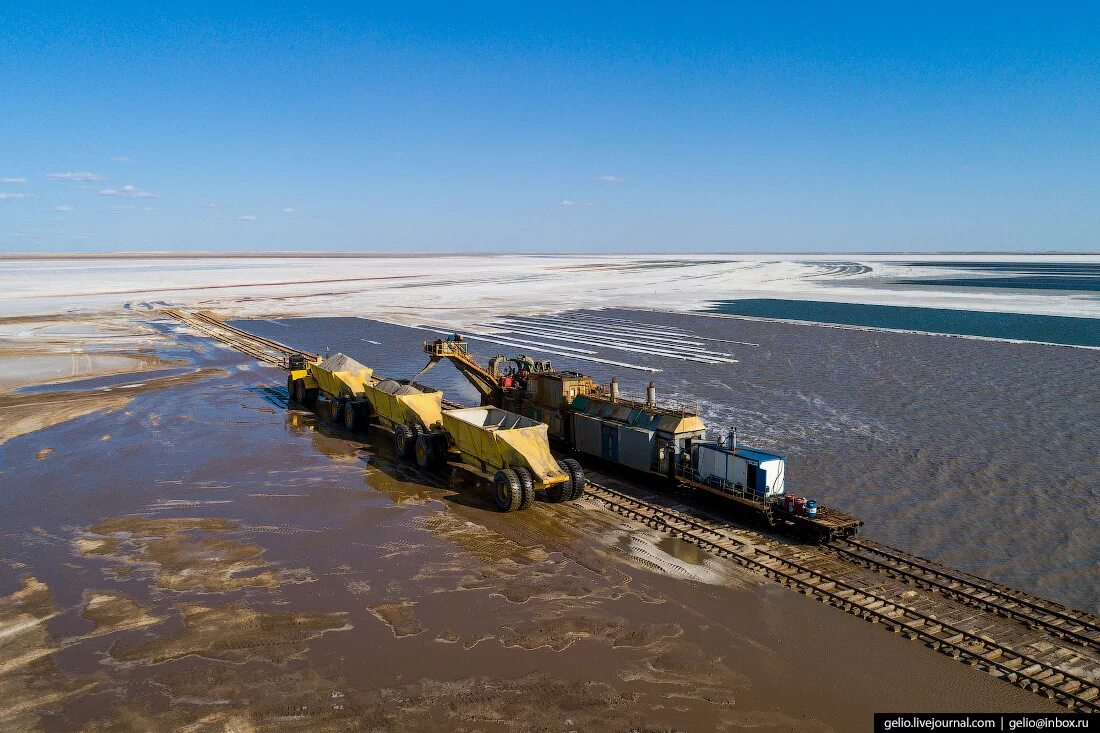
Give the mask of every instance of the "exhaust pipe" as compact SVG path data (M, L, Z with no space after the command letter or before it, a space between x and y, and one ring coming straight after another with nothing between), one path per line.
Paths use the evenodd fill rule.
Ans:
M647 405L650 407L656 407L656 394L655 383L652 381L650 381L647 388Z
M612 377L610 384L610 398L612 403L617 403L619 396L619 392L617 378Z

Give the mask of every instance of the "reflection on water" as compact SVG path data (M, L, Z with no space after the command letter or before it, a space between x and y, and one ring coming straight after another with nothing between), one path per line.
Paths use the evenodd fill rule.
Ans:
M695 565L702 565L704 561L704 553L699 547L684 540L678 537L669 536L660 540L657 545L660 549L669 555L681 561Z

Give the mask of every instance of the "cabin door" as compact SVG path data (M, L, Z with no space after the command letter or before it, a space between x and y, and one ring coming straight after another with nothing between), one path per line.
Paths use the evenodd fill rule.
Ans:
M618 427L614 425L601 424L602 442L602 456L606 459L615 462L619 462L618 437Z
M657 458L656 472L662 475L668 475L671 459L671 448L668 440L661 439L656 440L656 460Z

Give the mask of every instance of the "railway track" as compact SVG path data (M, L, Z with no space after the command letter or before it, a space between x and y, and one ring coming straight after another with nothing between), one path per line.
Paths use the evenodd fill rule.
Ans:
M1022 648L1019 637L997 638L969 627L970 618L951 613L952 609L923 598L905 602L896 594L841 569L810 565L814 557L806 560L771 547L764 547L717 523L705 522L605 486L589 482L586 493L616 513L672 535L833 606L910 638L1006 681L1055 700L1069 708L1087 712L1100 712L1100 689L1094 676L1087 677L1066 668L1074 665L1074 655L1064 656L1054 644L1048 644L1049 650L1032 652Z
M848 539L832 543L828 548L847 560L967 604L1017 621L1029 627L1092 649L1100 649L1100 618L987 580L951 569L929 560L867 540Z
M587 482L587 496L624 517L682 539L717 557L724 558L820 601L887 628L1006 681L1083 712L1100 712L1100 659L1051 642L1052 638L1089 650L1100 649L1100 618L955 570L887 546L860 539L839 540L825 547L781 545L752 532L743 532L725 522L701 519L597 483ZM317 356L235 328L207 314L169 309L162 312L205 334L272 366L285 366L288 355L301 355L313 360ZM1007 620L1017 631L987 623L989 615ZM444 399L444 408L465 407ZM910 590L914 586L928 592L922 596ZM966 615L967 609L987 616Z
M195 311L185 311L169 308L160 312L196 329L214 339L272 366L284 366L287 358L292 355L301 355L309 359L315 359L317 355L296 349L276 341L255 335L219 320L206 313Z

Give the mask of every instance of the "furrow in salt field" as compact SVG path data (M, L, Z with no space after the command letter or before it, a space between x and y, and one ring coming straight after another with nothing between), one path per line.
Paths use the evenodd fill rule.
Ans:
M554 323L568 326L599 329L634 335L647 335L671 340L690 339L699 339L701 343L702 338L696 334L690 332L674 331L667 331L659 328L651 329L598 322L591 322L580 319L564 318L546 318L536 319L545 323ZM531 320L536 320L535 316L527 316Z
M635 321L625 321L631 323L642 325L646 328L632 328L624 326L610 326L616 330L639 333L643 335L657 335L673 337L685 336L702 340L702 342L682 342L685 343L698 343L703 346L707 342L728 343L753 347L760 347L758 343L711 337L682 329L667 330L663 327L656 324L646 324ZM565 316L558 316L558 320L579 325L594 326L598 328L604 328L605 324L581 317ZM543 321L548 321L548 318L542 318ZM613 321L618 319L608 319Z
M576 359L653 373L661 372L662 370L658 368L605 359L572 351L568 347L556 345L543 345L538 347L541 353L568 357ZM534 347L535 342L518 343L513 340L474 335L463 330L463 337L472 340L484 341L501 345L521 348L525 346ZM454 329L441 329L432 327L403 325L403 327L447 335L455 333ZM557 349L566 349L567 351L555 350Z
M505 333L513 333L521 335L534 336L571 343L582 343L606 349L638 354L645 354L711 365L724 363L730 360L722 360L706 357L675 353L665 350L617 342L595 340L573 337L558 336L541 331L516 329L510 329Z
M644 333L653 333L673 337L685 336L699 338L698 335L683 329L672 329L653 324L653 325L636 322L622 323L616 323L593 320L586 318L564 315L540 317L543 321L555 320L582 325L592 326Z
M689 330L673 326L654 324L624 319L612 318L586 314L572 314L570 315L561 315L562 318L572 320L594 322L601 322L611 324L619 324L625 326L634 326L647 327L652 326L657 330L669 333L691 334Z
M702 341L689 340L678 334L667 334L636 329L628 329L600 324L588 324L562 319L556 319L512 316L498 320L521 322L547 328L560 328L593 331L602 335L609 335L624 338L646 338L653 341L666 342L673 345L684 345L700 347L705 347L706 343ZM689 337L693 334L684 334Z
M506 316L494 319L494 322L518 322L543 328L608 335L622 339L643 339L675 346L693 346L704 350L707 345L704 338L691 333L683 334L669 334L636 329L627 329L601 324L587 324L563 319L516 316Z
M506 345L525 346L532 348L554 347L569 352L569 355L578 354L596 355L599 351L570 346L544 343L521 338L504 335L511 331L486 324L475 324L480 326L498 329L494 331L481 331L459 330L464 338L502 338L512 343Z
M601 333L579 332L555 327L537 327L520 324L506 320L495 322L494 327L505 329L512 332L575 343L582 343L610 349L652 354L712 364L738 362L729 354L698 349L685 348L645 339L636 339L628 342L606 337Z
M599 337L595 334L579 336L568 334L559 334L539 329L493 325L503 333L511 333L538 337L552 341L560 341L566 343L584 343L602 348L657 355L672 358L680 358L707 364L736 363L737 359L705 355L695 351L669 347L662 344L632 341L621 341L613 339L587 340Z
M647 354L708 364L734 363L738 361L727 355L717 356L704 354L694 351L671 347L661 344L635 340L623 341L611 338L603 338L596 334L579 334L559 333L557 329L551 331L527 327L497 325L496 327L511 333L538 337L550 340L571 343L582 343L608 349Z

